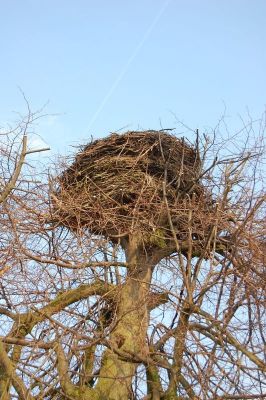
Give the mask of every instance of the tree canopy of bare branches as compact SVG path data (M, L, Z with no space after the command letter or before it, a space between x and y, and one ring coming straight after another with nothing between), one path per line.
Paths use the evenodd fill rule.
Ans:
M243 128L241 141L232 135L223 139L214 131L210 135L195 133L195 143L186 143L172 134L171 138L196 155L197 161L190 177L189 185L184 185L182 174L186 165L182 155L175 175L170 164L171 151L163 151L163 137L169 137L167 132L153 132L157 139L146 148L140 146L137 156L158 146L158 160L163 168L156 185L141 175L137 182L132 161L120 183L123 193L128 190L131 180L138 190L134 191L134 208L125 195L117 199L117 188L108 187L109 202L98 186L93 194L88 184L89 204L84 196L84 188L65 193L61 182L79 158L61 160L48 167L41 166L31 158L27 138L27 133L36 116L29 111L27 118L10 131L1 131L0 221L1 225L0 252L0 400L16 399L153 400L266 399L265 270L265 189L263 185L263 119L259 125L257 138L251 137L250 123ZM123 163L116 162L116 167L122 169ZM118 135L110 138L115 141L120 140ZM87 212L89 224L84 218ZM101 175L105 167L101 164ZM134 142L134 134L129 139Z

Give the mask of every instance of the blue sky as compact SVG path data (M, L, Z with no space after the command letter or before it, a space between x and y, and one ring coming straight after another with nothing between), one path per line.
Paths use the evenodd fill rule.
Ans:
M0 0L0 48L1 52L0 75L0 120L2 124L15 119L13 111L24 112L26 108L17 86L23 90L34 111L49 101L44 112L59 115L48 117L41 121L37 131L54 152L63 152L71 145L86 141L90 136L101 137L124 127L128 129L146 129L175 128L177 124L175 116L193 129L204 130L215 126L226 106L229 129L236 130L240 115L245 118L248 109L253 118L259 117L265 109L266 83L266 0L94 0Z

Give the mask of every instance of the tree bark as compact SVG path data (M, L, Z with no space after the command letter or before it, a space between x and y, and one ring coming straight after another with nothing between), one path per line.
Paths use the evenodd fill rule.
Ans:
M115 327L110 336L110 341L113 347L106 350L104 354L98 382L95 389L102 400L124 400L130 397L132 379L138 364L122 360L117 353L115 349L119 349L130 356L147 354L146 334L148 325L149 313L147 301L149 292L153 266L151 260L136 237L130 238L126 247L126 256L129 267L128 275L126 281L122 286L118 301L117 316L117 322Z

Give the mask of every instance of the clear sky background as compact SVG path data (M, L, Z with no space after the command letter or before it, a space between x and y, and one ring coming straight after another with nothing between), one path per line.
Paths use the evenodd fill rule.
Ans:
M12 111L25 112L26 107L17 86L23 90L33 110L37 109L49 101L44 112L59 115L48 117L41 122L37 130L55 152L65 152L69 145L84 142L92 135L96 138L106 136L109 132L121 129L147 129L174 128L177 124L174 115L193 129L204 130L215 126L225 108L229 129L236 130L240 115L245 118L248 109L253 118L259 117L265 109L266 85L266 0L133 0L0 0L0 117L1 125L16 118Z

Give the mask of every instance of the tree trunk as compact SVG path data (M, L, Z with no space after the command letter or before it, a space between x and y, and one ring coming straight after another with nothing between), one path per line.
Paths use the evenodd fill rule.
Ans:
M126 256L129 267L127 278L121 289L117 307L117 323L110 336L111 342L114 347L106 350L103 356L102 365L98 382L96 386L96 390L102 400L127 400L130 396L132 379L138 364L121 359L116 351L118 349L128 354L130 359L131 356L144 354L147 350L146 335L148 325L149 313L147 303L152 272L152 266L151 261L139 243L135 236L128 241L126 248Z

